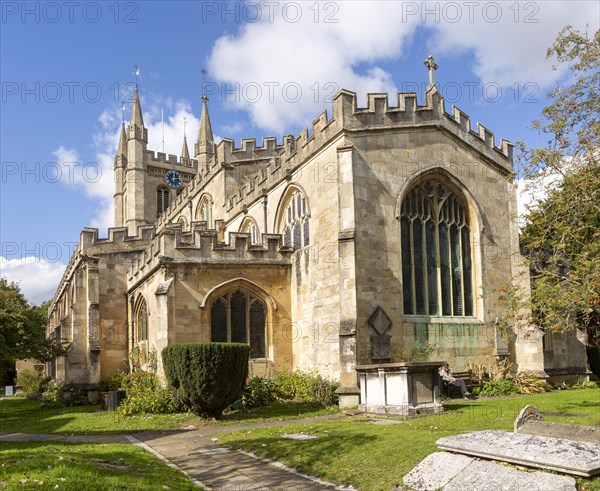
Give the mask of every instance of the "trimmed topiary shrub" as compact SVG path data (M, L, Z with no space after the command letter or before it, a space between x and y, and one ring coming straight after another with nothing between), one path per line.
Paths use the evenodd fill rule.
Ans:
M248 372L249 346L245 344L235 343L196 343L192 344L173 345L165 347L162 351L162 357L164 370L167 380L172 387L177 401L201 417L220 418L224 409L241 397Z

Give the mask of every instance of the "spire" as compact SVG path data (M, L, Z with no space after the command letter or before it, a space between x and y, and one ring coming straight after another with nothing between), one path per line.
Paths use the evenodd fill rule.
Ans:
M137 85L134 94L134 99L132 113L130 123L131 126L136 125L141 128L145 127L144 126L141 108L139 98Z
M118 147L117 156L126 155L127 149L125 126L124 122L122 122L119 141Z
M208 98L203 94L202 101L202 110L201 114L197 145L196 146L196 155L201 153L208 154L214 154L214 139L207 106Z
M184 134L183 140L183 144L181 153L181 157L184 159L187 159L188 162L191 161L189 154L188 146L186 137Z

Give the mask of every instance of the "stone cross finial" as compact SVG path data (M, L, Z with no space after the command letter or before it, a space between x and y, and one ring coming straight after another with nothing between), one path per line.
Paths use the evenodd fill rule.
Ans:
M435 61L432 55L429 55L427 59L424 61L424 65L428 68L429 72L429 84L430 86L434 84L434 71L437 70L438 66Z

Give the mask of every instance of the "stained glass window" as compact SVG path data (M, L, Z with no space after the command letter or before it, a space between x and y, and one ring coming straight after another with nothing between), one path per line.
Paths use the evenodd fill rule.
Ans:
M266 311L265 304L259 299L245 290L239 289L228 292L214 301L211 306L211 342L228 342L249 343L251 358L264 358L266 354Z
M438 180L429 180L413 188L404 199L401 210L401 235L403 290L403 303L405 313L410 315L473 316L472 267L469 220L465 205L454 193L450 191Z

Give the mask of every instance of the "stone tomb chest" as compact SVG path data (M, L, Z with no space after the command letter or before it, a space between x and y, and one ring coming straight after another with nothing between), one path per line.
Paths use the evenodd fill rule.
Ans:
M359 410L376 414L409 415L424 413L435 413L443 411L440 395L440 383L439 368L443 365L444 361L429 361L425 362L412 362L360 365L355 368L359 376L360 394L360 401Z

